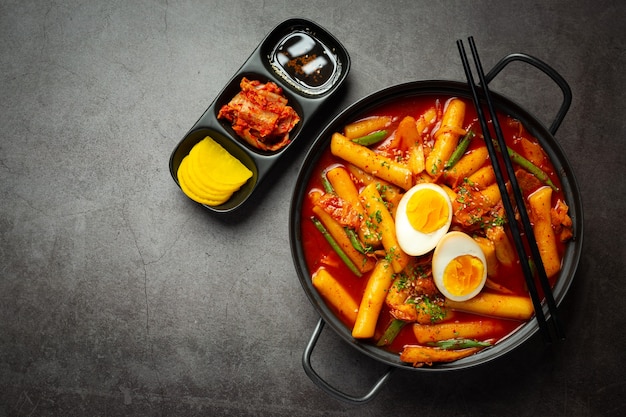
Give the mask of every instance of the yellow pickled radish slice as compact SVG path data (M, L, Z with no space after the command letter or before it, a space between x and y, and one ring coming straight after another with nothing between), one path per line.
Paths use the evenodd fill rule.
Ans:
M180 168L177 173L178 180L182 191L191 199L201 204L212 206L217 206L227 201L231 197L229 195L222 199L217 200L198 195L192 190L188 186L185 180L185 176L180 174L183 172Z
M253 174L247 167L211 138L207 136L193 147L188 155L184 157L179 166L177 173L179 184L184 193L193 200L202 204L213 206L225 203L232 195L236 191L251 178Z
M226 185L227 184L239 187L245 183L252 175L252 172L242 163L219 144L208 136L196 145L201 168L216 181Z
M183 176L188 187L199 195L205 195L210 198L216 199L220 199L228 195L232 194L232 188L226 188L223 191L210 186L212 184L206 184L197 176L193 170L193 161L190 155L187 155L181 162L179 169L179 175Z
M227 192L231 193L242 185L223 184L219 179L219 175L212 172L212 169L207 169L201 162L203 155L199 154L194 147L188 156L189 160L189 167L190 175L194 177L197 183L206 188L212 190L217 193L223 193Z
M200 196L205 199L216 201L221 201L230 198L233 192L232 190L220 191L204 186L194 174L191 170L191 160L189 155L182 160L177 173L179 180L184 182L187 189L196 196Z

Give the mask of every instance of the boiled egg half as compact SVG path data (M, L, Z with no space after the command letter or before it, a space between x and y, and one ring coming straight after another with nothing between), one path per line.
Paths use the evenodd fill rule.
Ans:
M442 187L431 183L422 183L410 188L403 196L398 205L395 218L396 232L398 243L403 251L409 255L416 256L422 255L434 249L438 242L447 232L451 224L453 211L450 198Z
M435 284L443 295L453 301L465 301L476 296L482 289L487 279L487 268L486 257L477 242L467 234L457 231L453 231L446 234L438 243L433 254L432 263L432 272Z

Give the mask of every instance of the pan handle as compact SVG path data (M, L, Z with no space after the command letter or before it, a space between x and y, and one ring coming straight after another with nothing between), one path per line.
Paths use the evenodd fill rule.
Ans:
M325 324L324 320L320 318L316 327L304 351L302 361L305 372L314 383L331 396L342 401L353 404L363 404L372 400L389 378L396 368L389 367L386 371L366 394L360 397L352 396L343 392L332 386L320 376L311 366L311 357L313 350Z
M562 91L563 95L563 101L557 114L549 129L553 136L562 122L571 104L572 98L571 90L568 84L560 74L546 63L535 57L526 54L518 53L514 53L505 57L493 67L493 69L484 77L489 84L500 72L505 66L514 61L519 61L527 63L540 70L554 81Z

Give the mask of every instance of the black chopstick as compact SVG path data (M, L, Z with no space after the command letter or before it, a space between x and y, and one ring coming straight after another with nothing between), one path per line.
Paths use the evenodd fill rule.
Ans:
M509 224L532 301L537 321L546 343L550 342L551 338L546 319L529 262L529 258L524 245L504 178L499 164L495 147L492 141L487 120L483 112L477 87L475 83L462 40L458 40L457 42L467 80L471 90L474 102L496 178ZM469 37L468 40L483 92L490 114L507 173L515 201L530 251L548 307L557 336L560 340L565 338L558 315L557 308L539 251L524 202L507 149L480 61L473 37Z

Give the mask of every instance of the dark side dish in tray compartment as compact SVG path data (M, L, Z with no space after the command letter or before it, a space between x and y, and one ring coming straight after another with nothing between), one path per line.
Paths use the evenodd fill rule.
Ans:
M402 361L417 367L461 359L494 345L528 321L534 313L522 270L512 239L483 135L472 103L465 98L441 96L403 99L377 107L332 135L329 147L319 159L307 186L301 216L304 255L314 287L332 310L351 331L353 337L399 354ZM501 113L499 120L506 138L507 150L515 165L515 174L522 190L544 266L553 287L558 278L565 246L572 237L572 223L557 174L544 149L519 121Z

